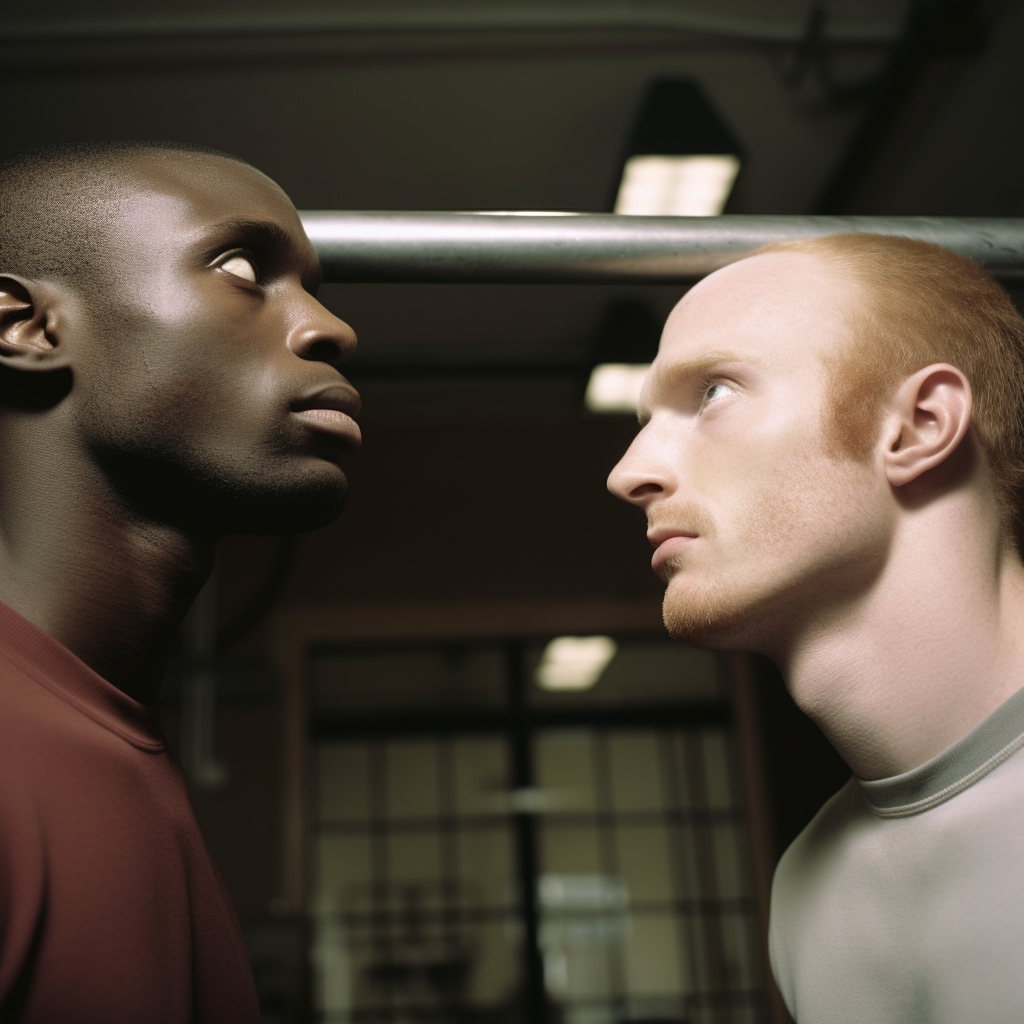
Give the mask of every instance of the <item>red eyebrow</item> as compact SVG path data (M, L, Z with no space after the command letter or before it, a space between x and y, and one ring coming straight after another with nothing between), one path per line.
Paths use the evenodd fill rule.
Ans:
M650 379L663 390L670 391L681 384L702 376L725 363L737 362L741 360L737 354L727 351L720 351L687 360L680 360L665 364L654 364ZM649 413L641 406L637 414L642 424L649 418Z

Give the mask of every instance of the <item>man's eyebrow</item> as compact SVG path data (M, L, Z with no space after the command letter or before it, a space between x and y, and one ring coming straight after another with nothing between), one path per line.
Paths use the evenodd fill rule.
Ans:
M294 241L290 234L278 224L272 221L244 219L232 219L219 222L211 226L210 233L220 240L228 239L256 245L261 247L294 248Z
M656 367L655 372L658 383L665 387L703 376L712 370L724 364L737 362L741 359L737 354L729 351L720 351L706 354L696 358L685 360L678 360Z
M695 379L699 379L724 364L739 362L741 357L730 351L719 351L710 353L691 359L674 361L667 364L655 364L648 382L663 392L670 392L675 388ZM650 413L641 400L638 410L638 418L641 424L645 424L650 418Z

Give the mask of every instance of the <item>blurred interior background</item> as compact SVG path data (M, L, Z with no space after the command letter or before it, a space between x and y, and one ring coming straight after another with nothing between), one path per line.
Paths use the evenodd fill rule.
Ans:
M322 300L356 329L361 343L349 375L364 397L364 450L350 460L351 500L339 522L301 538L232 537L186 627L181 656L164 685L164 726L188 773L200 822L244 924L266 1022L665 1024L785 1021L767 978L762 939L770 873L780 852L849 774L764 661L693 651L665 640L641 514L608 496L603 481L637 429L633 414L589 410L583 399L595 364L648 362L680 286L341 284L325 285ZM57 141L164 138L216 147L249 161L280 182L300 209L613 211L629 156L728 156L716 172L653 164L654 181L701 179L709 213L1024 216L1024 11L1019 3L972 0L447 0L149 0L44 0L6 12L0 51L7 122L0 156ZM550 644L564 638L603 638L581 646Z

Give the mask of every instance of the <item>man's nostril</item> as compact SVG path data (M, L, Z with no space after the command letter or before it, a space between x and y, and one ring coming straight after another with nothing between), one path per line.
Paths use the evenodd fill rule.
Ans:
M636 487L629 492L629 499L641 499L660 492L664 489L658 484L649 482Z
M316 342L307 349L304 355L306 359L332 364L338 361L341 354L339 346L334 342L324 339Z

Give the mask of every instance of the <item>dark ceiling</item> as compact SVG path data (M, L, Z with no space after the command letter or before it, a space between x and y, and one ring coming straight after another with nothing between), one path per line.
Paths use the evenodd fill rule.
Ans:
M189 3L135 5L107 0L84 5L50 1L5 14L5 39L0 45L8 116L2 146L7 153L57 140L154 137L186 140L236 152L280 181L300 208L445 210L524 209L606 210L625 139L644 89L656 75L697 79L743 147L746 159L728 210L746 213L860 212L901 214L1016 215L1023 213L1024 12L1017 3L926 2L939 30L915 28L906 46L908 3L850 0L815 5L803 0L685 0L639 3L378 2L371 4ZM601 289L445 289L330 287L327 299L359 329L366 358L421 351L486 352L530 360L590 335L608 298ZM669 291L654 300L660 313L673 296Z

